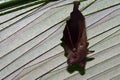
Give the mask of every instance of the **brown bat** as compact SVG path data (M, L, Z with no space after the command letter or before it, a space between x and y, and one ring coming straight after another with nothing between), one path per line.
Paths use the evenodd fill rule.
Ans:
M76 1L74 3L73 12L71 12L70 17L70 18L66 23L65 30L64 28L63 34L62 43L64 45L63 47L65 51L65 54L68 59L67 60L68 65L72 65L76 64L83 68L85 68L87 56L89 53L93 53L95 51L89 51L88 48L89 43L87 41L86 29L85 24L85 19L81 12L80 12L78 8L79 8L80 2Z

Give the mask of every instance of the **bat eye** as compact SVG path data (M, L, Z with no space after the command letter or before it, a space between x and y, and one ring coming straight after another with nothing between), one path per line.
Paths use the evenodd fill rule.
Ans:
M74 51L72 52L76 52L76 48L71 49Z

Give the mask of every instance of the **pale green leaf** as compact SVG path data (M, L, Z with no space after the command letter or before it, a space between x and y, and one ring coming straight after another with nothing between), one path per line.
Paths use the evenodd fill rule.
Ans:
M71 74L66 70L67 66L66 59L67 59L64 55L64 50L60 45L61 41L60 41L65 24L66 21L69 17L73 7L73 4L70 4L75 0L60 0L58 1L49 3L45 5L37 4L33 6L22 9L19 9L19 8L23 6L30 5L28 4L22 5L22 6L18 6L1 11L2 16L0 16L1 21L0 22L0 79L3 80L58 80L102 80L118 80L120 75L120 35L120 1L118 0L83 0L83 2L81 2L80 8L79 8L85 16L86 20L86 24L87 30L88 40L90 44L89 47L90 50L95 50L95 53L88 55L89 57L93 57L96 59L92 61L87 63L86 68L86 73L83 77L77 72L75 72Z

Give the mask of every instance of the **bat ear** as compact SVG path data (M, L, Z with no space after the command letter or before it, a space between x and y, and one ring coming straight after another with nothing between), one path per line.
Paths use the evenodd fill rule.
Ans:
M78 70L81 75L84 75L85 73L85 69L86 61L85 60L83 61L79 64L80 66L80 68Z
M90 57L86 57L86 62L94 60L96 58L91 57L90 59Z
M91 54L92 53L96 51L88 51L88 54Z

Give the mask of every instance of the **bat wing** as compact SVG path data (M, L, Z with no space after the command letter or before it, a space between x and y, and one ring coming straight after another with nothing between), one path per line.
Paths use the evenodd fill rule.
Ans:
M70 18L66 23L66 25L63 32L63 36L61 40L62 40L62 44L64 45L63 47L65 51L66 54L65 54L68 59L67 61L68 65L74 65L78 64L76 65L80 67L78 69L77 67L78 72L81 66L82 69L85 69L86 61L87 63L86 57L87 59L87 54L91 53L94 51L89 51L87 47L88 47L89 43L87 41L87 37L85 23L85 19L81 12L78 9L78 7L79 3L77 2L78 3L74 3L74 6L73 11L70 16ZM84 70L83 71L84 73Z

